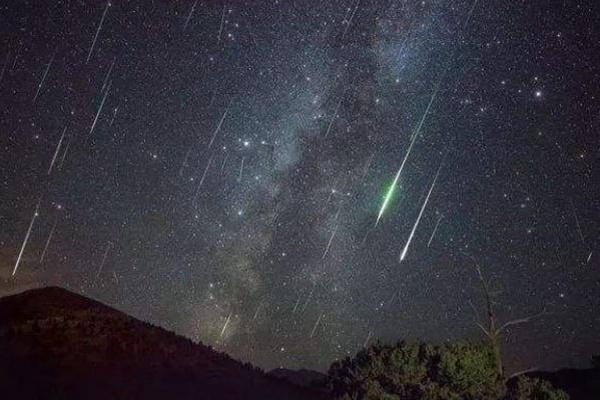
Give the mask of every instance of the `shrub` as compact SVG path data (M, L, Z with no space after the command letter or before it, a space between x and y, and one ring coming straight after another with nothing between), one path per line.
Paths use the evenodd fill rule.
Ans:
M507 400L568 400L569 396L563 391L555 388L548 382L540 379L521 376L516 379L516 381L510 385L506 399Z
M345 400L493 400L565 400L569 397L563 392L552 388L548 382L526 378L521 378L513 384L508 392L502 379L497 372L493 349L489 345L480 343L454 343L435 346L424 343L410 343L402 341L394 345L383 345L378 343L360 351L355 357L337 361L331 365L328 375L330 388L334 398Z

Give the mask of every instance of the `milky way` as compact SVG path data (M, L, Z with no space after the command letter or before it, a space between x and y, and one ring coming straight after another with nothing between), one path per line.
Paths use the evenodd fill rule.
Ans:
M582 366L600 347L596 333L600 330L599 177L598 27L592 23L591 3L579 2L453 1L214 1L108 1L9 2L0 8L0 145L0 295L50 283L69 288L265 368L280 366L326 369L332 360L352 354L368 342L412 337L435 341L480 338L469 303L482 303L473 259L493 285L502 320L546 312L543 316L507 331L505 352L508 368Z

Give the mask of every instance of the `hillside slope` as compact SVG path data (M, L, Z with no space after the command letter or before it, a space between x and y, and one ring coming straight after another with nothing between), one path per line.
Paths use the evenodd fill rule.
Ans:
M23 399L44 398L73 398L99 399L116 398L139 399L316 399L318 395L273 378L247 364L242 364L208 347L136 319L98 302L57 287L49 287L29 291L0 299L0 385L5 396Z

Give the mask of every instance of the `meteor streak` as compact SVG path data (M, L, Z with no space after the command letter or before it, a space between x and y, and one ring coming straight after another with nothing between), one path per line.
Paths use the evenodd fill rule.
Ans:
M204 171L202 175L195 194L194 199L195 200L196 200L199 194L200 190L207 175L209 169L212 162L212 157L210 157L208 161Z
M47 250L49 246L50 242L56 227L57 221L55 221L53 226L46 241L45 246L42 253L40 258L39 263L42 264Z
M90 130L89 134L92 134L93 131L97 122L99 115L100 115L106 99L110 90L110 89L112 82L112 80L108 85L108 86L102 100L99 108L97 112L94 120Z
M421 218L423 214L435 185L436 182L442 167L443 163L441 164L436 174L432 184L419 213L416 221L412 229L406 244L400 256L400 261L403 261L405 259L408 249L413 238Z
M0 83L1 83L6 70L8 65L10 56L10 52L8 53L7 54L6 59L4 65L4 66L1 73L0 74Z
M56 50L55 50L52 55L50 60L46 68L42 78L39 84L35 95L33 99L33 103L35 101L39 95L46 78L49 70L54 59L55 58Z
M323 316L323 314L321 314L318 318L312 330L310 337L312 338L314 335L316 331Z
M397 185L399 178L407 160L418 137L428 114L443 80L444 80L448 68L446 68L435 87L429 102L414 132L410 142L409 147L399 169L396 174L392 183L387 192L377 218L375 225L376 227L383 214L389 203Z
M71 135L68 140L64 150L63 155L59 164L58 167L59 171L61 169L64 162L70 146L71 140L73 136Z
M343 40L347 33L357 10L359 6L360 2L360 0L357 0L356 5L348 21L345 29L342 36L342 40Z
M102 270L108 256L109 251L112 245L109 241L107 244L107 246L105 252L104 252L102 260L98 270L96 276L97 277L101 274Z
M342 102L342 99L340 99L337 105L334 113L332 117L328 126L328 128L325 135L325 139L328 136L334 122L337 116L339 109L340 106Z
M228 325L230 321L231 315L231 313L230 313L227 318L221 331L220 336L222 338Z
M100 31L102 27L103 23L104 20L109 7L111 6L110 1L108 1L101 18L101 20L99 24L96 32L90 49L86 60L86 64L88 63L94 48Z
M114 57L112 62L106 75L102 85L101 92L103 92L106 87L108 82L113 68L116 60L116 57Z
M577 228L577 230L581 239L582 243L585 243L585 239L580 225L576 210L573 202L571 198L570 200L571 204L573 213L575 220Z
M333 240L335 236L337 231L338 225L336 225L327 244L327 245L321 259L323 260L326 256L328 253L331 246Z
M303 306L301 311L304 312L304 311L309 303L313 295L314 291L316 287L316 281L313 285L313 286L307 297L307 298Z
M192 16L194 11L197 4L197 1L195 1L187 18L186 19L183 29L185 31Z
M218 43L220 43L224 22L226 7L226 5L225 4L223 8L222 15L220 25L218 33Z
M65 133L67 128L65 127L63 130L62 134L56 147L55 152L51 161L48 171L47 170L47 175L50 175L52 169L57 157L60 150L61 145L64 138Z
M35 220L39 215L39 209L41 202L41 198L40 198L36 206L35 210L25 237L23 242L12 273L13 277L16 273L21 260L25 249L34 224Z
M438 220L435 226L430 238L428 242L427 247L429 247L436 233L440 223L443 218L443 214Z
M217 126L209 143L208 148L209 149L210 149L217 135L220 130L223 123L225 119L229 109L231 105L231 101L228 107L227 107L222 116Z

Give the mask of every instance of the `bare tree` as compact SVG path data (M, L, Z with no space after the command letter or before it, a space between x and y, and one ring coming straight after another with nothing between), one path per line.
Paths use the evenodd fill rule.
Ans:
M486 315L487 321L482 320L475 306L469 300L469 303L473 310L476 318L475 323L482 331L488 339L492 348L497 371L500 377L504 378L504 371L501 350L501 334L509 327L529 322L533 319L545 314L545 309L537 314L508 321L500 325L495 311L493 298L489 284L483 276L481 268L474 258L477 273L480 281L484 296L486 311Z

